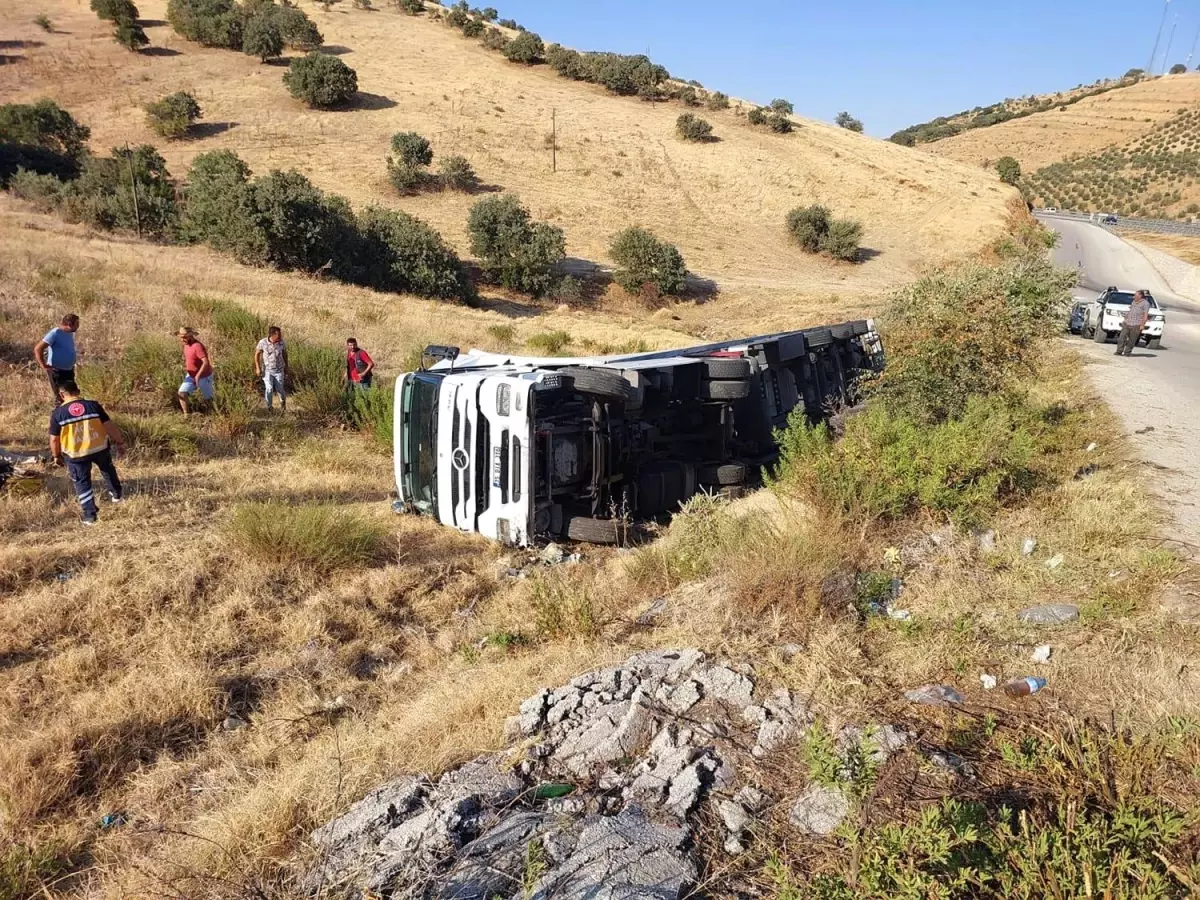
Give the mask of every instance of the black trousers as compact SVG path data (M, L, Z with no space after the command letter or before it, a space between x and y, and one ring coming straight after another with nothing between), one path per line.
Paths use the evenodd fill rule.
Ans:
M84 519L94 519L98 512L92 482L92 467L94 463L103 475L110 491L119 499L122 495L122 488L109 448L80 459L65 458L65 463L74 486Z
M75 377L75 368L65 369L51 368L48 370L48 378L51 388L55 406L58 406L61 402L59 391L62 384L67 381L74 381Z

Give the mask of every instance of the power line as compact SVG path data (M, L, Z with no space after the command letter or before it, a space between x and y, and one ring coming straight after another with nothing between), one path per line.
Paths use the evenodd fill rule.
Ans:
M1153 74L1154 62L1157 57L1157 53L1163 28L1164 27L1171 0L1165 0L1163 12L1160 22L1149 62L1145 70L1147 75Z
M1165 72L1169 63L1170 52L1178 23L1178 14L1176 14L1174 20L1166 50L1164 54L1163 63L1163 71Z

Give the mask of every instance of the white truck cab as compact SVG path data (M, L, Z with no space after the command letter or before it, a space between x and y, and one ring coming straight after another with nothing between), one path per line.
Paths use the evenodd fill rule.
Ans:
M738 492L779 456L774 436L795 409L803 409L812 421L825 417L833 406L851 401L858 378L883 367L883 348L871 322L860 321L667 351L581 358L536 358L446 347L427 348L428 367L400 376L396 383L394 421L394 469L401 507L466 532L476 532L503 543L524 546L540 538L559 536L599 543L619 543L639 521L663 518L698 491Z
M1128 312L1135 292L1119 290L1115 287L1109 287L1092 302L1084 314L1082 334L1098 343L1104 343L1118 335L1123 324L1124 316ZM1143 291L1150 304L1149 317L1139 339L1140 343L1152 348L1159 348L1165 325L1165 312L1149 291Z

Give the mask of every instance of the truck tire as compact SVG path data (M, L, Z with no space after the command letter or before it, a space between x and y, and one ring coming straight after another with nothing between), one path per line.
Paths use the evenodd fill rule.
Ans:
M715 357L704 359L705 375L709 380L741 380L748 379L751 374L751 366L749 360L742 358L728 358Z
M1108 338L1107 332L1103 329L1102 324L1098 323L1093 329L1092 337L1095 343L1103 344L1107 342Z
M569 518L566 527L566 534L572 540L596 544L612 545L620 543L623 535L627 530L620 521L613 519L600 519L578 516Z
M569 367L561 370L561 374L571 378L575 390L581 393L622 401L627 400L633 391L632 385L620 374L611 370L576 367Z
M699 397L704 400L740 400L750 395L750 383L745 380L724 380L722 381L701 381L699 388Z
M712 486L742 485L746 480L747 474L746 466L738 461L719 464L702 465L697 468L697 477L701 484Z

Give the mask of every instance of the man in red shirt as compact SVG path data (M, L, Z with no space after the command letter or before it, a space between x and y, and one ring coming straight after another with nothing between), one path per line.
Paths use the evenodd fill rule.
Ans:
M185 376L177 391L182 413L186 416L190 413L189 398L197 392L204 401L211 401L214 395L213 376L214 370L209 356L205 347L197 338L195 331L191 328L183 327L178 330L176 334L183 348L184 358Z
M360 349L355 338L351 337L346 340L346 368L343 378L350 388L366 390L372 386L374 363L365 350Z

